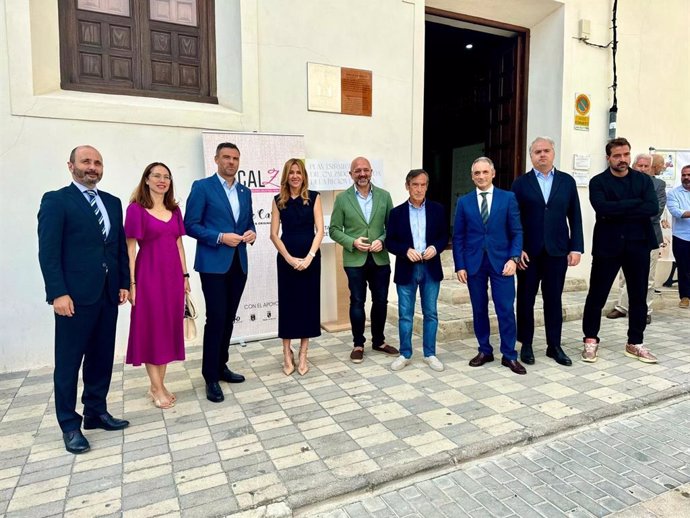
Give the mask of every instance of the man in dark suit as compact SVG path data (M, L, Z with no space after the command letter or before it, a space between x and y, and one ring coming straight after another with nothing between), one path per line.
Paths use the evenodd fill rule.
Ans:
M438 325L437 300L443 274L440 257L448 242L448 228L444 209L441 204L425 199L430 176L423 169L415 169L408 173L406 179L406 188L409 193L409 199L391 210L389 218L386 241L387 248L396 258L394 280L397 289L398 301L400 347L400 356L392 362L391 369L395 371L400 370L410 363L412 354L412 335L416 293L419 288L423 318L423 347L424 361L434 371L444 371L444 366L436 355L436 337Z
M89 451L90 445L81 432L82 417L75 411L79 369L83 362L83 423L85 429L121 430L129 425L128 421L115 418L108 413L106 400L112 374L118 305L127 301L130 285L129 267L124 233L121 202L118 198L95 188L103 174L103 161L99 152L91 146L80 146L71 151L68 164L73 180L72 184L59 190L46 193L42 199L38 215L39 261L45 284L47 303L52 304L55 315L55 363L54 378L56 415L67 451L77 454Z
M575 181L572 176L554 168L555 143L550 137L538 137L531 144L529 148L533 169L515 180L512 187L518 201L523 231L523 249L517 275L518 280L516 309L517 317L517 340L521 342L520 359L527 364L534 364L535 360L532 346L534 333L534 305L538 289L541 283L547 346L546 355L562 365L570 366L572 362L561 347L562 315L562 296L567 268L579 264L584 247L581 210Z
M194 182L187 202L184 220L187 234L197 240L194 269L199 272L206 306L206 319L203 342L202 374L206 384L207 400L221 403L225 398L218 382L240 383L245 380L244 376L233 372L226 366L229 356L229 347L237 311L247 278L248 266L246 245L256 241L256 231L253 219L251 191L236 180L240 159L239 147L231 143L221 143L217 147L214 159L217 166L217 174Z
M479 343L478 353L468 364L473 367L478 367L494 360L493 349L489 341L490 329L488 310L488 281L491 280L491 292L498 320L502 358L501 364L517 374L527 374L524 366L517 361L516 342L516 325L513 307L515 296L514 276L522 249L522 229L517 201L514 194L494 187L492 181L495 176L494 164L488 157L480 157L473 162L471 172L476 189L458 200L453 233L453 253L456 273L460 282L468 284L473 314L474 331Z
M597 361L601 313L619 269L623 271L626 281L629 300L628 339L625 349L625 355L647 363L656 363L657 359L643 344L643 337L646 326L647 305L646 300L647 282L650 265L650 251L658 247L651 219L658 211L658 202L651 178L643 173L630 168L630 144L625 138L618 138L610 141L606 147L608 169L592 178L589 185L590 201L596 213L592 250L593 259L590 276L589 291L586 299L583 317L584 346L582 356L584 362L593 362Z

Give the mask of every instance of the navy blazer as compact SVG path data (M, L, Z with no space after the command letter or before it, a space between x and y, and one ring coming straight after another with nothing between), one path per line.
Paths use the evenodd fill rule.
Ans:
M407 258L407 251L414 246L409 214L409 200L391 210L389 217L386 238L386 246L390 252L396 256L394 279L395 284L407 285L411 283L414 263ZM444 209L441 204L427 199L425 203L426 221L426 247L432 246L436 248L437 254L431 259L425 262L429 274L434 281L440 282L443 278L443 274L440 256L448 243L449 233Z
M226 193L216 173L214 175L194 182L186 206L184 221L186 233L197 241L194 269L199 272L224 274L230 269L235 253L239 253L242 270L246 274L248 270L246 243L242 242L235 247L218 244L219 233L234 233L242 235L248 230L256 231L253 219L253 209L250 189L240 184L237 185L237 192L240 205L240 215L236 222Z
M89 305L97 302L105 290L113 303L119 304L119 290L130 288L129 264L123 225L122 205L119 199L99 189L98 194L105 206L111 227L107 237L103 239L101 228L90 204L76 185L72 184L62 189L46 193L42 198L38 215L39 261L45 284L46 300L52 304L53 300L68 294L76 305Z
M476 274L481 266L484 253L487 253L490 263L496 273L501 273L507 261L512 257L517 257L521 255L522 247L522 229L517 201L514 194L494 187L492 204L488 220L485 226L482 220L477 199L476 189L460 198L457 203L453 236L453 253L456 272L460 270L466 270L469 275Z
M512 187L518 202L523 230L523 248L530 257L537 256L544 248L549 256L565 256L572 252L584 253L584 242L581 210L575 179L570 175L555 169L548 202L545 201L538 181L532 169L515 180Z

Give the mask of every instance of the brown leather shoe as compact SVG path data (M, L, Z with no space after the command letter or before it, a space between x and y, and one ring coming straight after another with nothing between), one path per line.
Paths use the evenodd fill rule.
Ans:
M623 318L627 316L627 314L614 308L613 310L612 310L606 314L606 318L610 319L614 319Z
M507 360L506 358L502 358L501 362L502 366L508 367L513 373L521 375L525 375L527 372L523 365L516 360Z
M364 352L362 347L356 347L358 348L353 348L353 349L350 355L350 358L352 362L358 364L363 362L363 360Z
M380 346L374 346L371 348L375 351L380 352L386 354L390 356L398 356L399 354L399 350L385 343Z
M474 367L478 367L482 366L486 363L494 361L494 356L491 354L487 354L480 352L473 358L469 362L469 366Z

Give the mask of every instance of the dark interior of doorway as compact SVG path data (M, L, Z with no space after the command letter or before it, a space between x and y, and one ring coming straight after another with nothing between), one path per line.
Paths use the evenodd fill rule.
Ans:
M514 179L525 165L521 150L524 146L524 138L520 133L520 92L519 75L520 45L519 36L508 37L426 21L423 166L430 175L429 199L441 202L446 208L451 226L457 197L470 191L473 187L470 175L471 162L480 155L488 156L494 161L497 173L494 185L508 190Z

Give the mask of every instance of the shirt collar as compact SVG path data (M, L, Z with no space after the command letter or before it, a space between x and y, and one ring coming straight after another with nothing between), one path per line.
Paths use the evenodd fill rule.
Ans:
M363 199L367 199L368 197L373 195L374 187L374 185L370 183L370 189L369 193L366 197L362 196L360 192L358 190L355 184L353 184L353 188L356 196L357 196Z
M486 191L483 191L478 188L475 188L477 198L478 197L480 197L481 193L486 192L490 195L493 195L494 187L493 183Z
M84 193L89 190L95 192L97 196L98 195L98 191L96 187L92 188L87 187L75 181L71 182L79 189L81 193Z
M554 168L553 168L545 175L539 171L533 168L533 171L537 178L542 177L540 178L544 178L553 177L554 175Z
M219 173L215 173L217 177L221 183L222 186L227 189L232 190L237 187L237 179L235 178L232 185L229 185L227 181L222 177L221 177Z
M408 204L410 208L416 210L420 210L425 208L426 201L426 197L423 201L420 207L418 207L414 206L414 205L408 197Z

